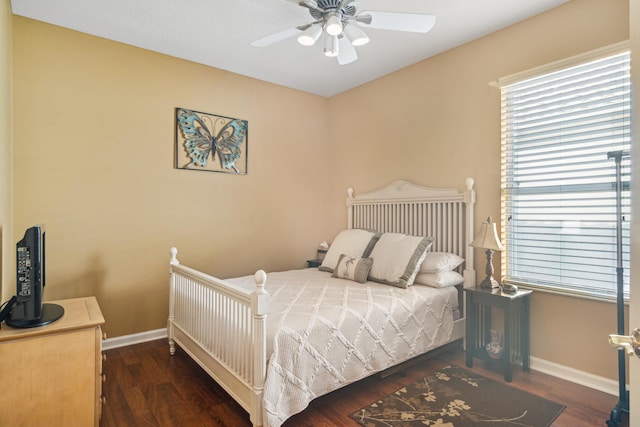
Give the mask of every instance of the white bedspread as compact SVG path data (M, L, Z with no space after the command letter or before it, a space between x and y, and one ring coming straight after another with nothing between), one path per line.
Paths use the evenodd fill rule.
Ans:
M453 313L459 303L456 288L439 289L415 285L406 290L370 282L362 284L342 279L332 278L330 274L313 269L269 273L266 288L271 297L267 321L268 345L268 364L264 390L264 424L271 427L279 426L288 418L306 408L312 399L442 345L451 340L453 329ZM228 280L249 289L256 288L252 276Z

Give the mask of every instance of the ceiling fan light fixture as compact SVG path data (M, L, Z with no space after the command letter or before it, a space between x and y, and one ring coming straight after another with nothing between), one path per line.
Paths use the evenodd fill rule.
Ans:
M262 47L267 46L295 35L300 44L306 46L317 45L321 34L324 38L324 54L329 57L337 57L339 66L351 63L358 59L356 47L362 46L370 42L370 38L362 29L372 28L376 30L388 30L421 33L425 33L431 30L437 20L435 15L419 13L388 12L375 10L365 11L360 11L356 0L291 0L308 11L313 21L280 31L252 42L251 46Z
M300 34L297 40L301 45L306 46L313 46L319 38L322 33L322 28L318 25L312 25Z
M324 52L327 57L337 57L339 54L339 41L337 35L327 35L325 38L325 43Z
M347 25L344 29L344 33L349 40L353 46L362 46L366 44L370 41L369 37L359 28L355 25Z
M336 36L342 33L343 29L342 22L340 16L335 12L330 12L327 14L326 25L326 29L325 29L328 34L332 36Z

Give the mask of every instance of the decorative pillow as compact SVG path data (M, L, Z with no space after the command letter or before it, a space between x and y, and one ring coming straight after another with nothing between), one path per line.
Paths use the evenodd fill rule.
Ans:
M415 278L414 284L419 285L424 285L439 288L450 286L454 286L463 283L464 279L462 275L457 272L453 271L446 271L448 272L432 273L418 273Z
M352 258L363 258L368 257L371 250L380 236L379 234L372 231L361 229L348 229L342 231L338 234L329 248L319 269L323 271L333 272L342 253Z
M372 251L370 257L374 260L369 278L370 280L403 288L406 288L412 284L427 251L434 241L433 237L423 237L410 236L399 233L384 233L379 239Z
M333 277L347 279L361 283L365 283L371 269L373 262L373 258L353 258L343 254L341 254L337 264L332 274Z
M457 267L462 264L465 260L456 254L443 252L428 252L424 260L419 269L419 273L435 273L448 271L452 271Z

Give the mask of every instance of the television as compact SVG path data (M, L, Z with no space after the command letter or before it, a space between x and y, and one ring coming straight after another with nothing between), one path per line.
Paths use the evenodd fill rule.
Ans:
M10 326L18 328L28 328L46 325L59 319L64 313L64 309L61 305L42 302L45 283L45 232L43 226L37 225L27 229L23 238L16 245L17 282L16 289L16 294L12 301L6 322Z

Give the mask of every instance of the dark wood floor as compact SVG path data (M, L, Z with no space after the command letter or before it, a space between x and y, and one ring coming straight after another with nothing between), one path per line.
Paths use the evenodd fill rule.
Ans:
M103 367L107 377L103 392L106 397L101 423L101 427L166 426L250 426L249 417L208 375L179 348L175 356L169 356L168 345L164 339L105 351L107 359ZM285 423L284 427L358 426L347 415L447 364L464 365L464 353L460 348L455 348L383 379L376 377L369 378L317 399L303 412L292 417ZM611 410L617 402L617 397L534 371L526 373L515 367L512 386L563 404L567 407L552 425L558 427L574 427L605 426ZM501 372L480 362L475 364L473 370L487 377L502 381ZM619 427L628 427L626 418Z

